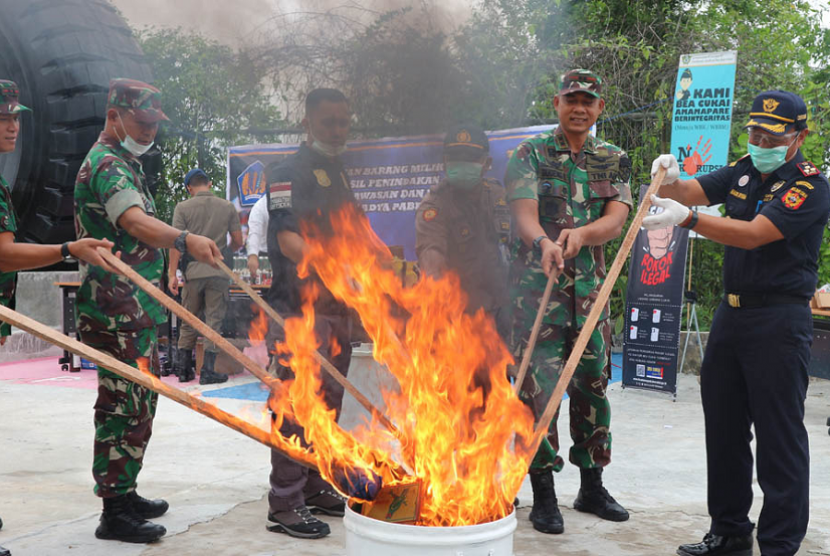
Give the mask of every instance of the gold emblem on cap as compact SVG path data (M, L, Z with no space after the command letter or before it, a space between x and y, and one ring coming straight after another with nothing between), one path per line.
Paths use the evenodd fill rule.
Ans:
M457 142L462 143L469 143L471 140L471 136L469 132L465 130L463 130L458 133L456 138Z
M769 98L763 100L763 108L765 112L771 113L776 110L780 103L774 99Z
M327 173L324 169L313 170L313 172L317 180L319 185L323 187L328 187L331 185L331 181Z

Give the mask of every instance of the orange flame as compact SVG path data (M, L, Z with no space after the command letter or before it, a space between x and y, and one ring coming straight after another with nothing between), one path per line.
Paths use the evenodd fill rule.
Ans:
M466 299L457 278L451 275L436 281L428 276L406 289L391 266L392 255L375 234L364 216L348 205L330 217L334 236L307 225L302 229L308 250L297 272L305 277L312 268L335 297L356 310L374 344L373 359L386 366L399 382L400 390L383 392L387 415L403 433L403 446L375 420L351 434L337 426L335 411L327 407L321 394L320 367L312 355L322 340L315 337L313 303L318 293L313 285L304 290L303 317L287 319L286 342L277 349L290 356L287 361L296 377L286 383L289 396L273 397L269 403L276 416L271 436L278 436L282 421L290 415L304 427L306 441L314 447L305 454L313 456L325 479L335 482L337 468L381 475L385 484L420 480L423 486L419 525L452 526L475 524L499 519L512 512L512 501L522 482L531 456L526 448L533 434L533 418L527 407L517 398L507 378L507 366L513 362L492 321L482 310L472 316L465 313ZM414 471L414 477L402 477L395 459L402 457ZM298 438L283 439L298 447L302 445Z

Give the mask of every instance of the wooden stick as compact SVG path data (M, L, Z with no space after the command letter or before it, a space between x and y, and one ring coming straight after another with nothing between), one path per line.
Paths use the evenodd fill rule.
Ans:
M315 470L317 465L309 454L307 459L302 459L296 454L289 453L282 447L272 440L270 432L262 429L192 395L166 384L154 376L126 364L105 353L97 350L0 304L0 319L96 364L124 378L149 389L274 449L293 460Z
M402 441L403 439L399 431L391 421L387 418L331 363L317 350L313 355L323 369L347 391L372 415L382 424ZM255 303L271 318L281 327L285 330L285 319L275 310L246 282L232 270L222 260L216 260L218 267L233 280L235 284L248 294Z
M642 223L651 205L651 195L657 193L665 176L666 169L660 166L649 187L630 226L613 263L605 278L599 293L570 353L556 386L534 431L531 447L531 453L535 454L538 449L561 402L563 396L591 336L618 277L640 230Z
M257 363L245 355L237 348L174 300L167 295L106 249L98 247L98 252L108 263L132 281L148 294L187 323L246 368L250 372L273 390L280 390L281 382L270 375Z
M546 313L553 286L559 273L552 271L547 282L531 333L528 344L525 349L519 371L514 386L514 392L518 395L521 390L529 365L531 357L545 313Z

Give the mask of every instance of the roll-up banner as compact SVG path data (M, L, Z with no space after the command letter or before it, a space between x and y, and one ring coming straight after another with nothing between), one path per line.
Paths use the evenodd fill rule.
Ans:
M688 179L712 172L728 164L737 54L736 50L721 52L689 54L681 55L678 70L672 122L671 151L677 158L680 168L680 179ZM702 207L700 211L720 217L720 211L715 207Z

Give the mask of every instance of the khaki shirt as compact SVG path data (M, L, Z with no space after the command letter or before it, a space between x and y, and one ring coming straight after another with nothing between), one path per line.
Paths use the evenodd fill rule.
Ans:
M507 245L510 233L510 214L505 198L505 191L496 180L485 179L476 195L456 195L445 181L433 188L420 204L416 217L416 250L421 270L429 275L438 276L445 270L451 270L458 274L462 287L468 295L468 310L471 314L481 308L495 316L500 309L507 306L507 284L506 267L500 252L500 245Z
M201 191L191 198L180 203L175 208L172 223L173 227L210 238L222 249L227 245L227 234L231 232L240 231L241 227L238 214L233 204L228 201L215 196L211 191ZM214 277L226 277L223 272L206 264L191 260L186 268L185 279L192 279Z

